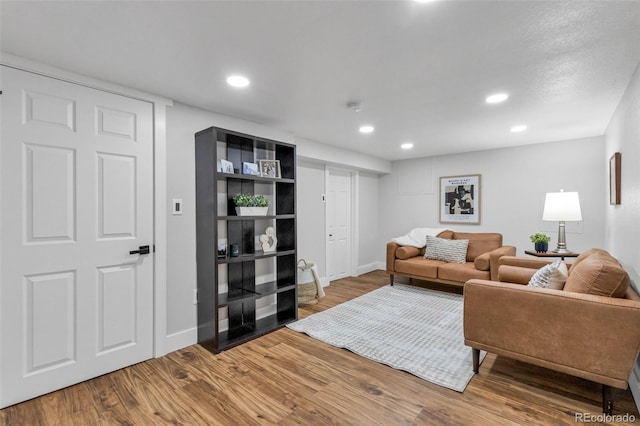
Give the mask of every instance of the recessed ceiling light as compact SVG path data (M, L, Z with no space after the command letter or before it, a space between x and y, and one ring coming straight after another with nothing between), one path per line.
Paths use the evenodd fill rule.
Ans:
M505 93L498 93L488 96L486 99L486 103L492 104L499 103L500 103L508 99L509 95Z
M436 0L413 0L417 3L427 3L435 1Z
M522 132L528 129L526 125L517 125L510 128L511 132L515 133Z
M359 130L360 132L366 134L372 133L374 131L374 127L370 125L364 125L359 128Z
M407 142L402 144L401 143L401 148L407 150L413 148L413 143Z
M243 76L237 75L233 75L228 77L227 76L226 82L230 85L234 87L241 88L247 87L250 83L249 79Z

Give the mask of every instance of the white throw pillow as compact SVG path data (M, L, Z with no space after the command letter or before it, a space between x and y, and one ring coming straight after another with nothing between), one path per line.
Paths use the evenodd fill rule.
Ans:
M562 260L558 259L558 260L538 270L531 279L528 284L529 286L562 290L568 277L568 270L566 265Z
M469 240L452 240L435 237L427 235L426 240L426 249L424 257L430 259L439 260L452 263L466 263L466 256Z

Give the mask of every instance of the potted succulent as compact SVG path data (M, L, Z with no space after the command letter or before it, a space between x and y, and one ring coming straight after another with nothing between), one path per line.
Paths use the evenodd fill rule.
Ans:
M546 253L548 250L548 244L551 238L547 234L541 233L536 233L532 235L531 234L530 239L534 244L536 252L542 253Z
M233 201L235 205L236 214L239 216L263 216L267 215L269 201L262 195L245 194L241 193L233 196Z

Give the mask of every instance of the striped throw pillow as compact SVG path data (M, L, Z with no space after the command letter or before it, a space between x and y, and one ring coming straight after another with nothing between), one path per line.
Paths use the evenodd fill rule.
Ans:
M539 269L533 276L528 284L529 286L562 290L567 279L568 275L568 270L566 265L562 260L558 259L558 260Z
M435 237L427 235L426 240L426 249L424 257L428 259L440 260L451 263L466 263L466 256L469 240L452 240Z

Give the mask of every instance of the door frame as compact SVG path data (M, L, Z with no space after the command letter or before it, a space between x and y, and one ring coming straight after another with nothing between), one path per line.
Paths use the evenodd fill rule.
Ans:
M333 166L325 165L325 193L328 194L330 174L333 172L345 173L349 175L350 181L350 192L351 196L350 205L350 244L347 262L347 270L348 276L356 276L358 252L358 244L359 236L357 224L359 213L359 207L358 203L359 195L359 175L357 171ZM327 281L330 283L330 277L329 273L330 267L330 257L328 239L328 203L324 203L325 227L325 238L324 242L325 246L326 272Z
M157 358L166 354L167 322L167 310L166 305L167 283L166 269L167 261L167 233L166 200L166 108L173 105L173 101L159 96L112 84L6 53L0 51L0 64L5 66L78 85L151 103L153 114L153 245L153 322L154 333L153 344L153 356Z

